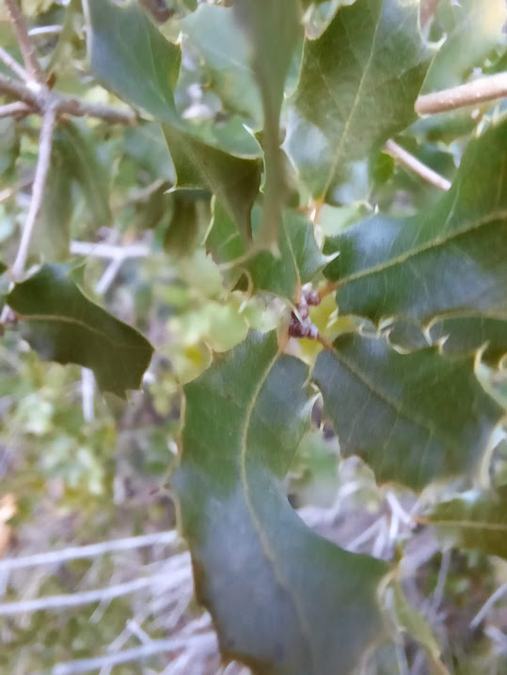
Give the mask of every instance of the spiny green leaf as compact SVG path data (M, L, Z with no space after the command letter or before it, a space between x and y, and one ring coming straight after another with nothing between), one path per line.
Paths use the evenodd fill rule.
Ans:
M437 504L425 519L437 527L443 537L455 544L466 548L480 550L487 554L494 555L507 558L507 493L505 489L497 493L489 492L471 492L461 495L455 499Z
M335 351L326 350L319 355L313 376L322 393L326 412L334 424L344 455L358 454L372 467L379 482L395 481L419 490L433 480L471 472L476 468L493 430L502 415L502 409L487 396L474 376L471 358L449 359L441 356L434 347L407 354L396 353L383 339L354 335L341 336L334 344Z
M451 190L432 208L413 217L403 219L377 215L356 224L328 243L327 252L339 252L339 256L325 271L330 279L338 281L337 300L342 312L357 314L377 321L384 317L400 315L425 322L437 315L451 313L505 313L507 309L507 199L507 117L470 142Z
M260 166L256 160L247 160L234 157L214 148L205 145L189 136L182 134L169 125L164 125L163 130L175 166L177 179L175 188L184 189L196 189L204 185L220 200L229 217L246 243L251 239L250 213L259 189L260 179Z
M284 160L280 147L280 119L285 83L295 48L303 33L301 21L299 0L236 0L234 7L238 20L249 40L252 66L259 86L264 113L263 144L265 160L264 199L263 219L258 241L262 247L270 248L277 242L278 230L283 205L287 195Z
M102 390L125 396L126 390L139 388L142 377L149 364L153 351L152 346L140 333L112 316L85 296L73 280L69 268L62 265L45 265L34 275L27 280L16 285L6 298L7 304L17 313L25 337L42 358L64 364L73 363L92 369Z
M357 665L365 650L383 630L376 595L379 582L388 569L381 561L344 551L309 530L291 508L280 486L308 423L310 404L306 388L307 368L301 361L279 353L276 335L251 333L245 342L217 361L198 379L185 387L186 402L181 461L175 481L181 507L183 531L190 545L199 600L209 609L215 622L223 655L246 663L257 673L275 675L348 675Z
M180 49L167 41L136 4L130 2L123 6L116 5L110 0L86 0L88 23L88 46L92 67L98 78L119 95L133 104L144 109L164 124L164 131L174 163L178 181L176 187L205 187L212 191L219 190L219 195L241 232L247 237L249 230L249 212L259 185L259 166L257 160L234 157L215 147L216 141L212 133L206 132L206 143L199 137L200 131L183 121L176 110L173 93L179 71L180 61ZM244 137L248 140L243 151L256 153L258 148L253 138L244 130Z
M484 350L483 357L490 361L498 361L507 351L507 315L504 317L484 316L474 314L447 317L436 321L429 329L429 336L434 341L445 339L442 348L445 354L472 354L483 346Z
M246 272L255 289L267 291L295 300L302 285L312 280L326 264L328 260L321 252L316 243L312 224L303 214L287 209L283 212L278 238L279 255L275 255L268 251L262 251L251 257L245 257L247 250L237 230L219 202L214 205L213 221L205 244L217 263L233 263L236 259L239 263L230 269L229 279L235 282L242 272ZM260 210L254 210L253 216L254 226L254 244L260 227Z
M462 0L458 3L453 3L452 10L455 15L455 24L454 28L447 37L444 45L440 48L432 62L423 86L423 91L428 92L443 89L461 84L473 67L480 66L493 49L500 44L503 37L503 27L507 19L507 6L504 0Z
M426 72L429 57L418 27L418 0L357 0L352 6L341 8L330 25L318 40L306 42L300 82L292 103L285 146L302 179L315 198L323 199L330 188L347 176L347 163L366 158L375 146L379 147L390 136L406 127L414 118L414 104Z

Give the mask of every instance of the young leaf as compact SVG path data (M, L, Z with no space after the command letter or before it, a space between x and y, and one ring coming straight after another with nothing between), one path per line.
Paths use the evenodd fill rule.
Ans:
M153 350L149 342L134 329L118 320L87 298L73 280L69 268L62 265L46 265L26 281L16 284L5 300L17 314L25 338L43 359L55 361L63 364L74 363L93 370L101 389L124 397L127 389L136 389L140 387L142 377L150 362Z
M476 468L491 434L503 413L501 408L487 396L474 376L471 358L449 359L441 356L434 347L407 354L396 353L383 339L353 335L341 336L334 344L335 351L326 350L319 355L314 372L314 379L322 392L326 413L333 422L344 455L358 454L371 466L379 482L395 481L415 489L421 489L433 480L471 472Z
M241 262L247 251L234 224L219 202L215 202L212 223L206 242L207 248L212 254L215 260L220 263L229 263L240 260L237 266L231 268L231 280L236 280L242 271L246 271L255 289L267 291L295 300L298 292L302 285L312 280L326 264L328 259L321 252L315 240L313 226L303 214L287 209L283 212L278 238L279 255L275 255L268 251L262 251ZM253 217L254 225L254 240L260 225L259 211L254 211Z
M333 185L346 177L348 162L365 159L375 146L379 147L390 136L406 127L414 118L414 104L427 69L429 57L418 27L418 1L408 0L357 0L351 7L341 7L335 18L317 41L306 41L300 83L292 101L285 147L302 179L315 198L323 199Z
M348 675L357 665L366 648L383 630L376 596L378 584L387 570L386 564L372 558L348 553L310 531L292 510L280 485L308 424L310 404L306 390L307 368L300 360L280 354L275 334L250 333L246 341L223 357L218 358L208 371L185 387L186 404L181 463L175 481L181 507L183 531L191 548L198 598L212 613L223 655L246 663L257 673L275 675Z
M338 281L337 300L342 312L357 314L377 321L383 317L400 315L425 322L438 315L450 313L505 314L507 310L507 267L505 263L507 253L507 117L469 143L452 188L434 207L413 217L403 219L377 215L356 224L328 243L328 251L339 251L339 255L326 271L326 276Z
M271 248L277 241L279 223L287 191L284 160L280 146L280 119L285 83L295 48L303 32L301 21L299 0L236 0L234 8L239 22L245 32L250 44L252 65L260 90L264 114L263 141L265 161L264 200L263 219L258 241L262 247Z
M464 494L455 499L437 504L425 520L436 526L444 538L461 547L480 550L487 554L507 558L507 494L505 490L497 493L487 492L472 492Z

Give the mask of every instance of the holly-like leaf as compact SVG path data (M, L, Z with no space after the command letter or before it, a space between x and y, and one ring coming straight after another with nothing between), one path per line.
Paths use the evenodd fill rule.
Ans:
M308 372L303 362L280 353L275 334L250 333L244 343L214 362L207 372L185 387L186 402L181 461L175 480L181 507L183 531L191 548L198 599L211 611L223 655L246 663L257 673L277 675L349 675L367 648L383 629L376 595L378 584L388 569L384 563L373 558L348 553L312 532L293 511L280 485L307 426L311 407L306 388Z
M435 91L461 84L465 78L474 67L480 66L496 46L500 45L503 37L503 27L507 19L507 6L504 0L489 0L485 4L484 0L463 0L452 4L452 11L455 16L455 25L447 37L445 42L434 57L423 86L423 93Z
M495 317L475 315L464 315L452 316L438 320L429 328L429 337L434 341L445 339L442 346L444 353L449 354L474 354L478 349L483 348L483 359L493 362L498 361L507 351L507 317Z
M470 142L451 190L433 207L413 217L399 218L377 215L357 223L328 243L327 251L340 253L326 271L327 277L338 282L337 301L342 312L365 316L377 322L383 317L399 315L425 322L440 314L456 313L505 314L507 310L507 199L507 117Z
M406 355L395 351L381 338L344 335L334 343L335 351L327 350L319 355L314 372L314 379L322 392L326 413L332 421L339 438L342 452L346 456L355 454L361 457L372 467L379 482L394 481L419 490L433 480L455 475L471 473L477 466L493 430L502 415L502 409L486 395L474 376L471 358L449 359L441 356L435 348L423 349Z
M317 41L306 41L300 83L292 101L285 146L301 178L315 198L323 199L330 188L346 178L348 163L366 158L376 146L380 147L387 138L406 127L414 118L414 104L424 78L428 63L428 53L421 36L418 23L418 2L403 0L357 0L351 7L341 7L335 18Z
M249 211L258 190L260 170L258 160L232 156L215 146L217 140L208 133L206 143L198 135L200 131L182 120L176 109L173 93L180 67L180 49L167 41L136 3L128 2L122 7L109 0L86 0L88 27L88 47L92 68L98 79L124 99L148 112L164 125L164 131L175 167L178 187L205 187L212 192L217 192L242 233L247 237L249 232ZM253 137L243 130L246 141L242 146L245 153L257 154L258 148Z
M489 492L469 492L449 501L437 504L424 520L436 526L444 538L456 545L466 548L480 550L487 554L494 555L507 558L507 493L505 489L497 493Z
M93 370L100 388L124 397L127 390L140 388L142 377L150 362L153 350L149 342L136 330L112 316L85 296L72 278L69 268L62 265L46 265L26 281L16 284L6 299L9 306L16 312L25 338L43 359L65 364L74 363Z
M219 202L214 205L213 221L206 242L207 249L211 252L216 262L233 264L236 259L240 262L230 268L230 280L235 281L242 272L246 272L255 289L271 292L285 297L291 300L295 300L302 285L312 280L324 267L328 261L317 245L314 234L313 226L306 216L293 210L286 209L283 213L278 238L279 255L275 255L269 251L262 251L251 257L246 256L247 250L234 224ZM253 216L254 230L254 243L258 242L256 236L261 226L259 210L254 210Z
M278 230L283 205L288 193L286 182L284 159L280 146L280 118L286 80L295 48L303 33L301 21L299 0L236 0L234 7L237 18L245 33L249 42L251 63L259 86L264 114L263 141L265 164L263 220L258 239L260 246L270 248L277 242Z

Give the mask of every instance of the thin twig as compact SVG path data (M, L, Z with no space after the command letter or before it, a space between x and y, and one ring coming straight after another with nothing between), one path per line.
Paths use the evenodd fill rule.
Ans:
M18 558L13 558L0 560L0 573L9 572L41 565L57 565L73 560L94 558L108 554L131 550L145 547L163 545L173 545L179 543L179 537L176 531L172 531L153 533L145 535L102 542L89 545L70 547L57 551L46 552Z
M120 108L99 104L90 103L52 91L42 85L35 91L22 83L7 76L0 74L0 92L12 98L25 103L41 114L50 105L55 109L57 116L68 115L80 117L95 117L111 123L117 123L129 125L135 124L137 117L136 113L128 108Z
M85 592L48 596L24 601L4 603L0 603L0 616L10 616L41 611L69 609L86 605L106 602L152 587L160 588L167 580L167 575L160 574L140 578L127 582Z
M506 595L507 595L507 582L496 589L496 590L484 604L474 617L470 623L470 627L472 630L477 628L492 608L496 603L498 601Z
M149 254L149 247L142 243L132 244L125 246L116 245L104 243L95 243L91 242L71 241L70 250L73 255L86 256L108 259L123 259L145 257Z
M444 191L448 191L451 187L451 182L433 170L392 140L388 140L384 147L385 151L401 165L417 175L430 184Z
M33 112L33 109L25 103L20 101L0 106L0 118L11 117L18 117L25 116Z
M18 77L24 81L29 81L29 74L4 48L0 47L0 60Z
M36 56L35 48L29 36L25 20L19 7L17 0L5 0L7 11L16 33L19 45L25 64L26 68L30 75L36 82L45 83L45 76Z
M483 77L462 85L420 96L416 101L415 110L420 115L434 114L480 104L484 102L500 99L507 96L507 71L493 75Z
M106 666L113 666L143 659L158 654L166 652L173 652L177 650L186 649L196 642L200 643L205 642L210 651L216 647L216 638L214 634L210 632L200 635L186 636L182 638L176 638L168 640L161 640L153 641L149 644L100 657L78 660L59 664L53 668L52 675L71 675L96 671Z
M81 386L82 408L83 418L85 422L90 423L95 419L95 379L93 371L88 368L81 368Z
M56 120L56 111L51 105L46 111L43 117L39 141L39 153L36 168L29 210L23 227L21 239L16 257L11 269L12 277L16 280L20 278L24 271L37 218L43 202L47 178L50 165L54 131Z

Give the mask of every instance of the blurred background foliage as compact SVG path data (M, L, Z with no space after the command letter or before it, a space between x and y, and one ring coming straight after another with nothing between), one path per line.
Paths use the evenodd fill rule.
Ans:
M89 372L42 362L14 332L8 332L0 343L0 556L23 555L75 545L172 530L177 521L169 483L177 452L182 385L206 368L214 353L224 352L243 340L250 326L264 330L277 326L291 308L269 297L229 288L204 247L212 206L205 191L169 191L175 182L174 168L159 126L147 120L129 128L87 119L62 123L57 132L46 197L32 250L45 261L67 259L69 248L82 272L88 295L121 319L143 331L157 350L140 392L131 393L126 403L97 391ZM0 672L8 674L59 673L58 663L110 653L174 635L207 637L198 650L180 645L169 659L163 653L126 664L91 669L103 673L214 673L219 667L215 640L205 619L193 604L188 562L179 544L172 548L163 543L149 548L9 572L0 568L1 602L26 601L38 596L77 593L153 575L146 592L58 611L24 612L0 618ZM458 675L507 673L507 611L499 607L488 636L470 631L470 620L497 586L507 580L506 564L479 554L444 550L426 530L414 534L407 524L396 520L389 497L376 486L371 474L359 461L340 461L337 441L315 413L315 428L303 441L287 485L291 500L309 524L351 550L366 551L385 557L408 541L414 573L412 593L436 627ZM169 40L182 35L183 63L176 101L185 119L219 125L236 114L253 129L259 128L259 100L254 84L244 81L238 91L237 73L225 70L209 39L218 39L206 17L195 13L197 0L142 0ZM361 215L375 208L394 214L411 214L437 200L439 192L398 166L382 150L358 165L318 216L320 237L334 235ZM81 4L75 0L22 0L40 56L60 90L96 103L112 103L114 98L92 80L87 65ZM38 118L0 118L0 257L12 260L29 198L37 152ZM453 178L466 140L489 116L497 114L502 105L419 119L396 141L449 180ZM474 62L454 63L459 83L476 67L492 73L505 66L505 45L496 26L482 29L495 37L478 49ZM460 4L442 0L428 36L434 42L460 28ZM390 643L379 650L366 673L406 673L398 647ZM309 35L318 35L343 1L330 0L310 5L306 16ZM335 317L333 301L312 310L314 321L330 339L347 328ZM14 35L0 9L0 45L18 57ZM309 362L314 358L315 344L303 340L290 347ZM393 495L407 513L415 505L414 495ZM242 50L225 31L225 50ZM425 659L417 660L413 675L425 673ZM176 579L169 589L160 582L161 574ZM416 642L409 636L407 650L417 651Z

